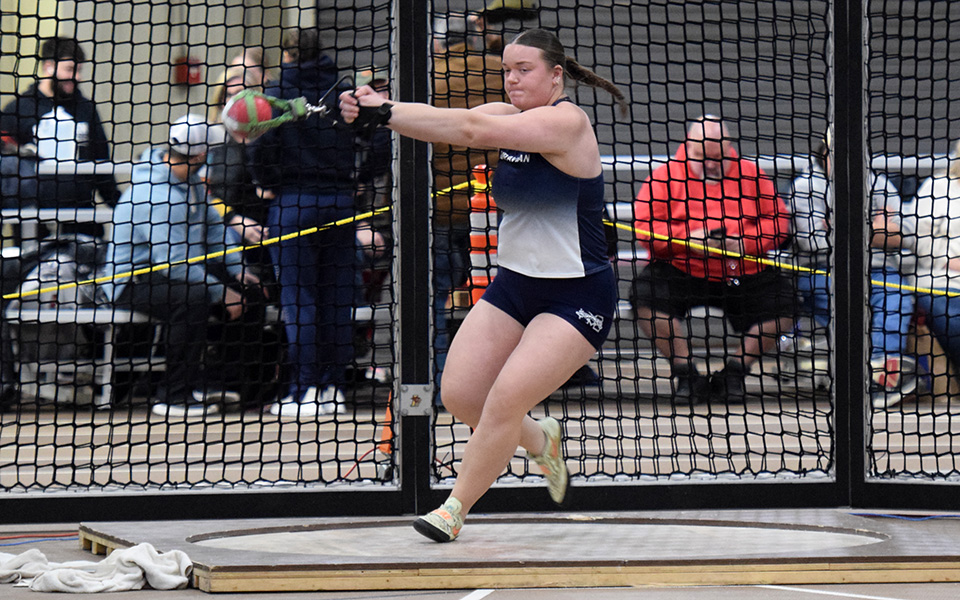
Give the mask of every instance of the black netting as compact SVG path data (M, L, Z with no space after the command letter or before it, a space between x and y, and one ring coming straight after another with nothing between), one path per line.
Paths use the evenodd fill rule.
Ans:
M588 481L707 478L821 477L832 472L834 458L830 318L833 307L829 288L823 290L822 314L816 319L796 281L809 278L825 285L833 259L828 214L794 214L792 186L811 166L810 155L824 135L829 118L828 3L768 2L749 4L658 2L635 5L583 5L560 2L521 20L517 14L486 27L495 36L538 25L555 30L571 56L621 87L630 102L630 116L619 117L609 95L581 85L568 90L593 121L604 157L607 209L618 241L612 251L621 294L615 324L602 351L534 412L553 415L565 422L569 465L574 474ZM736 153L745 160L738 166L729 160L725 189L713 185L706 193L707 201L693 199L688 220L683 195L697 196L695 181L686 182L663 166L682 144L688 127L702 115L715 115L727 125L728 159ZM717 238L742 236L746 246L729 251L754 257L713 258L705 278L703 253L690 249L690 260L675 258L687 253L668 243L647 244L653 235L683 239L686 223L691 230L714 229ZM449 480L470 431L443 412L436 427L436 478ZM473 252L469 281L485 281L494 253L481 254L492 238L484 228L491 210L478 203L470 217L475 228L466 249ZM518 455L502 481L526 480L540 471ZM810 241L790 234L803 219L822 244L810 256ZM456 79L436 69L433 88L438 98ZM434 14L449 15L464 7L435 1ZM687 341L690 347L674 354L666 340ZM488 68L494 68L500 53L487 49ZM454 313L464 312L454 291ZM683 399L679 384L694 386ZM483 85L478 65L473 84ZM484 51L477 36L477 62ZM730 168L743 171L739 182ZM633 202L641 192L647 200Z
M314 7L225 2L44 2L4 4L0 64L3 285L0 489L12 491L305 486L350 482L404 484L394 477L393 417L386 417L389 400L399 394L398 310L403 284L429 290L431 339L434 377L440 382L449 342L497 272L497 210L486 184L496 176L499 152L437 145L431 146L430 259L412 283L396 281L396 248L419 249L423 234L395 221L400 147L387 129L355 131L318 114L242 142L219 129L228 96L246 88L320 107L357 82L394 97L400 92L395 1L339 1ZM838 441L837 418L864 402L867 478L955 479L954 420L958 255L953 229L958 127L949 105L956 76L956 10L947 2L867 2L863 22L866 38L864 185L864 268L872 282L870 296L848 313L865 320L865 340L835 339L838 290L859 288L833 279L837 258L836 204L850 184L833 180L836 157L831 114L853 100L832 95L834 66L856 59L850 49L831 46L832 2L600 2L503 0L493 12L460 0L414 3L427 14L429 78L415 82L437 106L469 107L505 99L500 60L502 41L537 25L557 32L569 54L621 88L630 108L623 117L608 93L572 84L567 91L593 122L603 157L609 250L619 287L613 328L599 353L532 412L561 418L569 467L578 482L833 480L839 451L862 440ZM441 408L443 387L437 385L428 472L442 488L453 482L471 431ZM538 468L518 452L500 482L540 484ZM864 350L863 373L836 373L838 349ZM267 119L262 101L251 95L236 115L249 127ZM202 181L181 185L177 173L200 165L199 147L207 148ZM844 377L863 377L864 398L845 398ZM72 94L72 62L80 66L79 95ZM300 104L272 107L294 115Z
M873 351L868 371L874 391L868 420L867 471L870 477L886 479L956 479L959 471L954 455L956 411L953 400L958 392L956 365L960 356L960 333L956 328L958 310L957 289L960 266L956 261L958 240L953 216L957 215L958 127L953 92L960 75L956 62L959 14L952 5L935 2L912 2L900 5L871 2L865 19L870 31L867 67L867 151L874 178L890 180L892 187L884 198L900 210L878 212L875 201L871 216L873 244L901 250L895 265L872 261ZM877 306L889 314L880 336ZM877 353L878 345L889 351Z
M244 487L390 480L391 447L376 448L393 429L384 425L394 366L391 187L392 152L389 131L356 132L320 115L285 125L254 140L227 135L220 122L225 103L242 88L332 106L353 78L389 70L391 3L370 1L352 11L170 1L149 3L45 2L5 6L3 16L2 116L3 144L3 411L0 436L0 486L5 490ZM247 120L266 120L270 115L257 112Z

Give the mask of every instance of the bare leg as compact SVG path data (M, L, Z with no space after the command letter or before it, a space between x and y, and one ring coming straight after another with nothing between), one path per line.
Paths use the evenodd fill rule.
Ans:
M519 343L524 333L524 328L507 314L485 301L481 301L470 311L458 330L449 350L442 385L444 406L460 421L476 429L480 421L488 395L503 367ZM531 417L527 416L523 419L521 445L537 454L542 450L545 441L541 428Z
M516 323L502 311L486 304L486 308L466 331L462 327L457 336L462 348L468 348L469 341L498 337L504 345L488 356L481 356L475 347L470 353L472 370L481 376L463 374L464 380L488 381L491 366L501 359L508 344L513 348L486 394L474 432L466 446L457 481L451 494L462 503L464 516L498 478L520 445L537 455L543 450L545 439L539 426L527 413L561 385L596 352L593 346L571 325L555 315L543 314L538 316L523 330L518 343L513 342ZM458 376L457 393L453 402L456 407L469 407L461 412L468 418L475 416L476 395L468 402L464 402ZM455 353L452 345L444 379L449 377L450 360L453 356L459 369L466 366L466 351ZM507 335L494 336L507 322L512 322L513 326L506 329ZM444 387L444 398L446 403L448 387Z
M445 365L442 386L442 397L444 405L457 419L475 429L479 422L487 396L504 364L519 343L524 331L523 326L501 310L482 300L470 310L451 343Z

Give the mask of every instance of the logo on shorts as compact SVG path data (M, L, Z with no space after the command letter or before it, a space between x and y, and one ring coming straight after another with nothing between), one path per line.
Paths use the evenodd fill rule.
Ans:
M513 151L504 149L501 149L500 156L500 160L512 163L530 163L530 154L526 152Z
M580 308L576 313L576 316L583 321L596 332L600 332L603 327L603 317L592 314Z

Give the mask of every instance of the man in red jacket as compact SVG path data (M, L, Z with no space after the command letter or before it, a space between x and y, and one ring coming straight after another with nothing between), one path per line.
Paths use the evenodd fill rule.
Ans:
M738 156L727 128L718 117L702 116L690 125L685 142L669 162L655 170L640 188L635 205L635 226L641 243L649 249L650 262L635 280L631 299L642 330L653 339L656 348L670 359L676 385L675 399L696 404L709 399L734 402L745 400L744 375L763 352L775 346L780 331L791 330L795 304L792 277L751 258L763 256L782 245L789 234L789 215L770 178L754 162ZM681 321L691 307L704 305L722 308L734 329L745 334L739 350L726 358L724 369L709 376L699 373L691 359L690 344Z

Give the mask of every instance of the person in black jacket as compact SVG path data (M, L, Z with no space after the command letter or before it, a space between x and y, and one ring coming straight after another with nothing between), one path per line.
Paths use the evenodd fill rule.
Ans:
M310 417L339 411L344 400L342 390L346 369L353 359L352 318L356 264L355 226L346 224L271 245L280 292L280 304L287 333L291 381L288 395L270 407L271 414L292 417ZM248 147L254 181L265 198L272 198L266 223L271 236L283 236L354 215L355 132L344 124L336 124L333 119L312 116L304 121L284 124L250 143ZM298 29L286 33L282 41L284 57L279 80L265 89L267 95L287 99L303 97L314 105L338 82L338 70L331 58L321 53L317 29ZM335 118L339 112L336 102L340 90L335 90L324 100Z
M75 39L56 37L44 41L41 47L40 77L38 81L5 106L0 116L0 129L7 138L23 148L34 148L39 161L54 161L59 164L76 161L105 161L111 158L110 147L95 105L78 90L81 79L81 66L86 60L84 51ZM112 207L120 196L113 174L92 174L70 174L40 175L36 201L41 207L60 208L89 208L94 206L94 191L98 192L104 201ZM99 235L103 231L82 231ZM67 229L91 229L82 227L67 227Z

